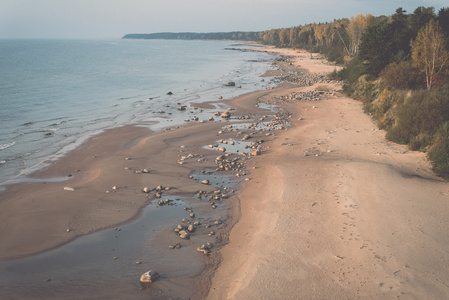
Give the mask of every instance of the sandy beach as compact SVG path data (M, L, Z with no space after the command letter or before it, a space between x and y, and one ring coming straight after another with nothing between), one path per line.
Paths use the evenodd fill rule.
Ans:
M449 297L448 277L448 208L449 184L434 176L424 153L408 151L407 147L386 141L384 132L378 129L369 117L363 113L361 103L346 97L340 96L325 99L316 104L308 102L283 104L292 114L292 128L277 135L269 151L255 160L257 166L241 195L239 221L230 234L229 243L221 251L223 259L213 277L208 299L444 299ZM294 63L312 72L320 72L325 68L319 60L310 60L302 54ZM282 94L314 88L283 90ZM287 55L296 55L291 51L285 51Z
M316 83L309 86L282 84L277 88L250 93L227 102L221 111L231 110L231 121L212 115L215 121L191 122L187 126L155 133L142 126L128 126L111 129L91 139L76 150L32 175L40 181L12 185L0 194L0 269L14 270L14 260L44 254L100 230L113 230L137 220L142 216L144 207L167 207L157 202L166 199L181 210L168 224L158 228L142 245L146 257L109 254L108 265L125 261L126 273L113 287L68 284L66 279L39 277L31 290L24 291L15 283L0 292L0 296L15 299L38 297L75 299L80 296L101 299L125 296L134 299L328 299L444 299L449 297L448 212L449 184L434 175L424 153L408 151L407 147L387 142L385 135L363 111L361 103L336 92L325 94L319 101L297 100L298 95L324 90L336 91L342 89L338 83ZM305 70L310 74L320 75L334 70L335 66L329 65L317 56L288 49L263 49L291 59L278 63L282 71ZM200 223L189 240L181 240L173 230L191 211L196 215L184 224ZM231 153L230 142L241 142L245 134L262 155ZM162 277L149 289L139 289L139 275L150 269L156 269ZM279 130L249 130L250 125L261 122L262 118ZM201 184L203 180L215 174L219 174L218 184ZM234 170L218 171L221 160L227 160ZM262 102L276 105L281 109L275 112L265 109ZM196 248L209 243L208 255L198 252ZM167 246L182 243L181 250L169 250ZM240 178L240 183L234 185L225 177ZM228 148L227 152L217 151L219 145ZM150 187L152 192L144 193L143 187ZM67 178L57 182L48 178Z

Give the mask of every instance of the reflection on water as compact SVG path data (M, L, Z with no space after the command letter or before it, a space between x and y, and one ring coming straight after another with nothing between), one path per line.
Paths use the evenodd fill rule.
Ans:
M167 251L162 258L158 249L153 249L149 252L148 242L157 231L157 229L177 224L178 220L186 216L184 209L185 202L174 197L164 197L173 201L171 206L158 206L154 203L149 205L144 209L141 217L131 224L81 237L67 244L53 250L37 255L21 259L0 262L0 298L16 297L20 298L25 297L30 291L36 297L45 296L58 298L62 294L68 293L74 297L73 289L92 290L102 289L106 286L113 290L115 286L120 286L129 292L140 292L139 279L141 274L149 268L157 268L160 272L167 268L170 262L176 262L173 256L178 253ZM193 263L202 264L201 259ZM170 276L170 274L162 272L163 276Z

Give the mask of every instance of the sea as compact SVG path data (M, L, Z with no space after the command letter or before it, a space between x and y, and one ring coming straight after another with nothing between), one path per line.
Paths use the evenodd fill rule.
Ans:
M271 63L272 57L263 52L245 51L253 46L226 41L146 40L119 39L91 40L0 40L0 189L7 184L28 180L27 175L76 148L90 137L110 128L131 124L144 124L154 131L169 126L182 125L187 119L177 108L183 105L190 109L190 103L218 102L218 96L229 99L245 93L268 88L269 82L262 82L260 76L273 67ZM236 87L224 86L229 81L235 81Z

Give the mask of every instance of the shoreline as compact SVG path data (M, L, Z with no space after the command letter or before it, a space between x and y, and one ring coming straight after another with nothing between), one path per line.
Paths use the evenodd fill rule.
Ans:
M257 108L252 105L245 108L241 104L237 110L231 109L231 121L212 115L217 121L191 122L183 127L157 132L150 132L147 128L131 125L110 129L89 139L76 149L45 167L31 174L29 178L40 178L40 182L27 182L8 185L4 191L0 191L1 203L0 217L3 221L0 230L0 268L7 268L23 261L31 261L39 266L41 258L64 249L71 249L73 242L82 240L97 233L116 230L141 218L143 208L157 203L156 193L146 194L141 190L148 185L153 191L158 184L164 187L162 198L169 197L192 197L201 189L204 198L218 189L212 185L204 185L189 178L193 173L216 168L215 158L220 155L219 151L207 149L207 144L216 144L219 139L234 140L238 145L246 126L236 131L224 127L239 123L248 124L263 115L271 116L274 112L261 108ZM215 263L196 251L194 246L209 239L213 245L211 250L214 254L221 246L220 241L224 240L229 226L234 226L230 218L234 193L225 188L220 188L224 200L218 199L218 208L212 211L206 205L199 205L195 210L202 222L219 222L217 235L207 238L207 233L199 227L194 235L195 242L183 243L183 249L203 261L200 265ZM242 95L232 100L224 100L220 107L247 101L251 102L263 95L269 94L273 90L262 90ZM171 282L177 276L168 278L154 285L179 297L183 293L193 293L192 287L176 290ZM46 295L48 288L45 280L37 278L38 294ZM166 242L157 241L161 251L167 249L165 244L177 237L158 237ZM229 153L237 161L249 159L249 154ZM241 183L247 172L243 169L226 172L233 176L241 172ZM67 177L67 181L53 182L50 178ZM156 235L173 231L163 226ZM125 289L129 291L136 288L134 280ZM136 297L149 296L136 289ZM193 276L188 273L180 277L184 280ZM55 283L59 278L47 278ZM146 167L150 172L142 174ZM199 274L197 269L194 277L198 278ZM204 106L192 104L193 108ZM5 292L11 287L3 286ZM135 276L139 276L144 271L139 271ZM193 201L182 201L189 205ZM175 207L178 200L174 199Z

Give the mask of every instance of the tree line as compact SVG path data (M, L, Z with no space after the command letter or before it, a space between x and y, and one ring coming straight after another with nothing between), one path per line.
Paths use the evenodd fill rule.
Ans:
M332 73L331 77L345 81L343 89L350 96L363 101L365 112L372 116L380 128L386 130L386 137L392 141L408 145L410 149L427 152L436 173L449 179L449 8L442 8L436 13L433 7L418 7L413 13L409 14L399 7L394 14L388 17L375 18L375 22L365 28L361 35L356 55L350 58L341 71Z
M184 32L178 33L168 32L145 34L128 34L122 37L125 39L170 39L193 40L231 40L254 41L259 41L259 32L247 32L239 31L237 32L216 32L206 33Z

